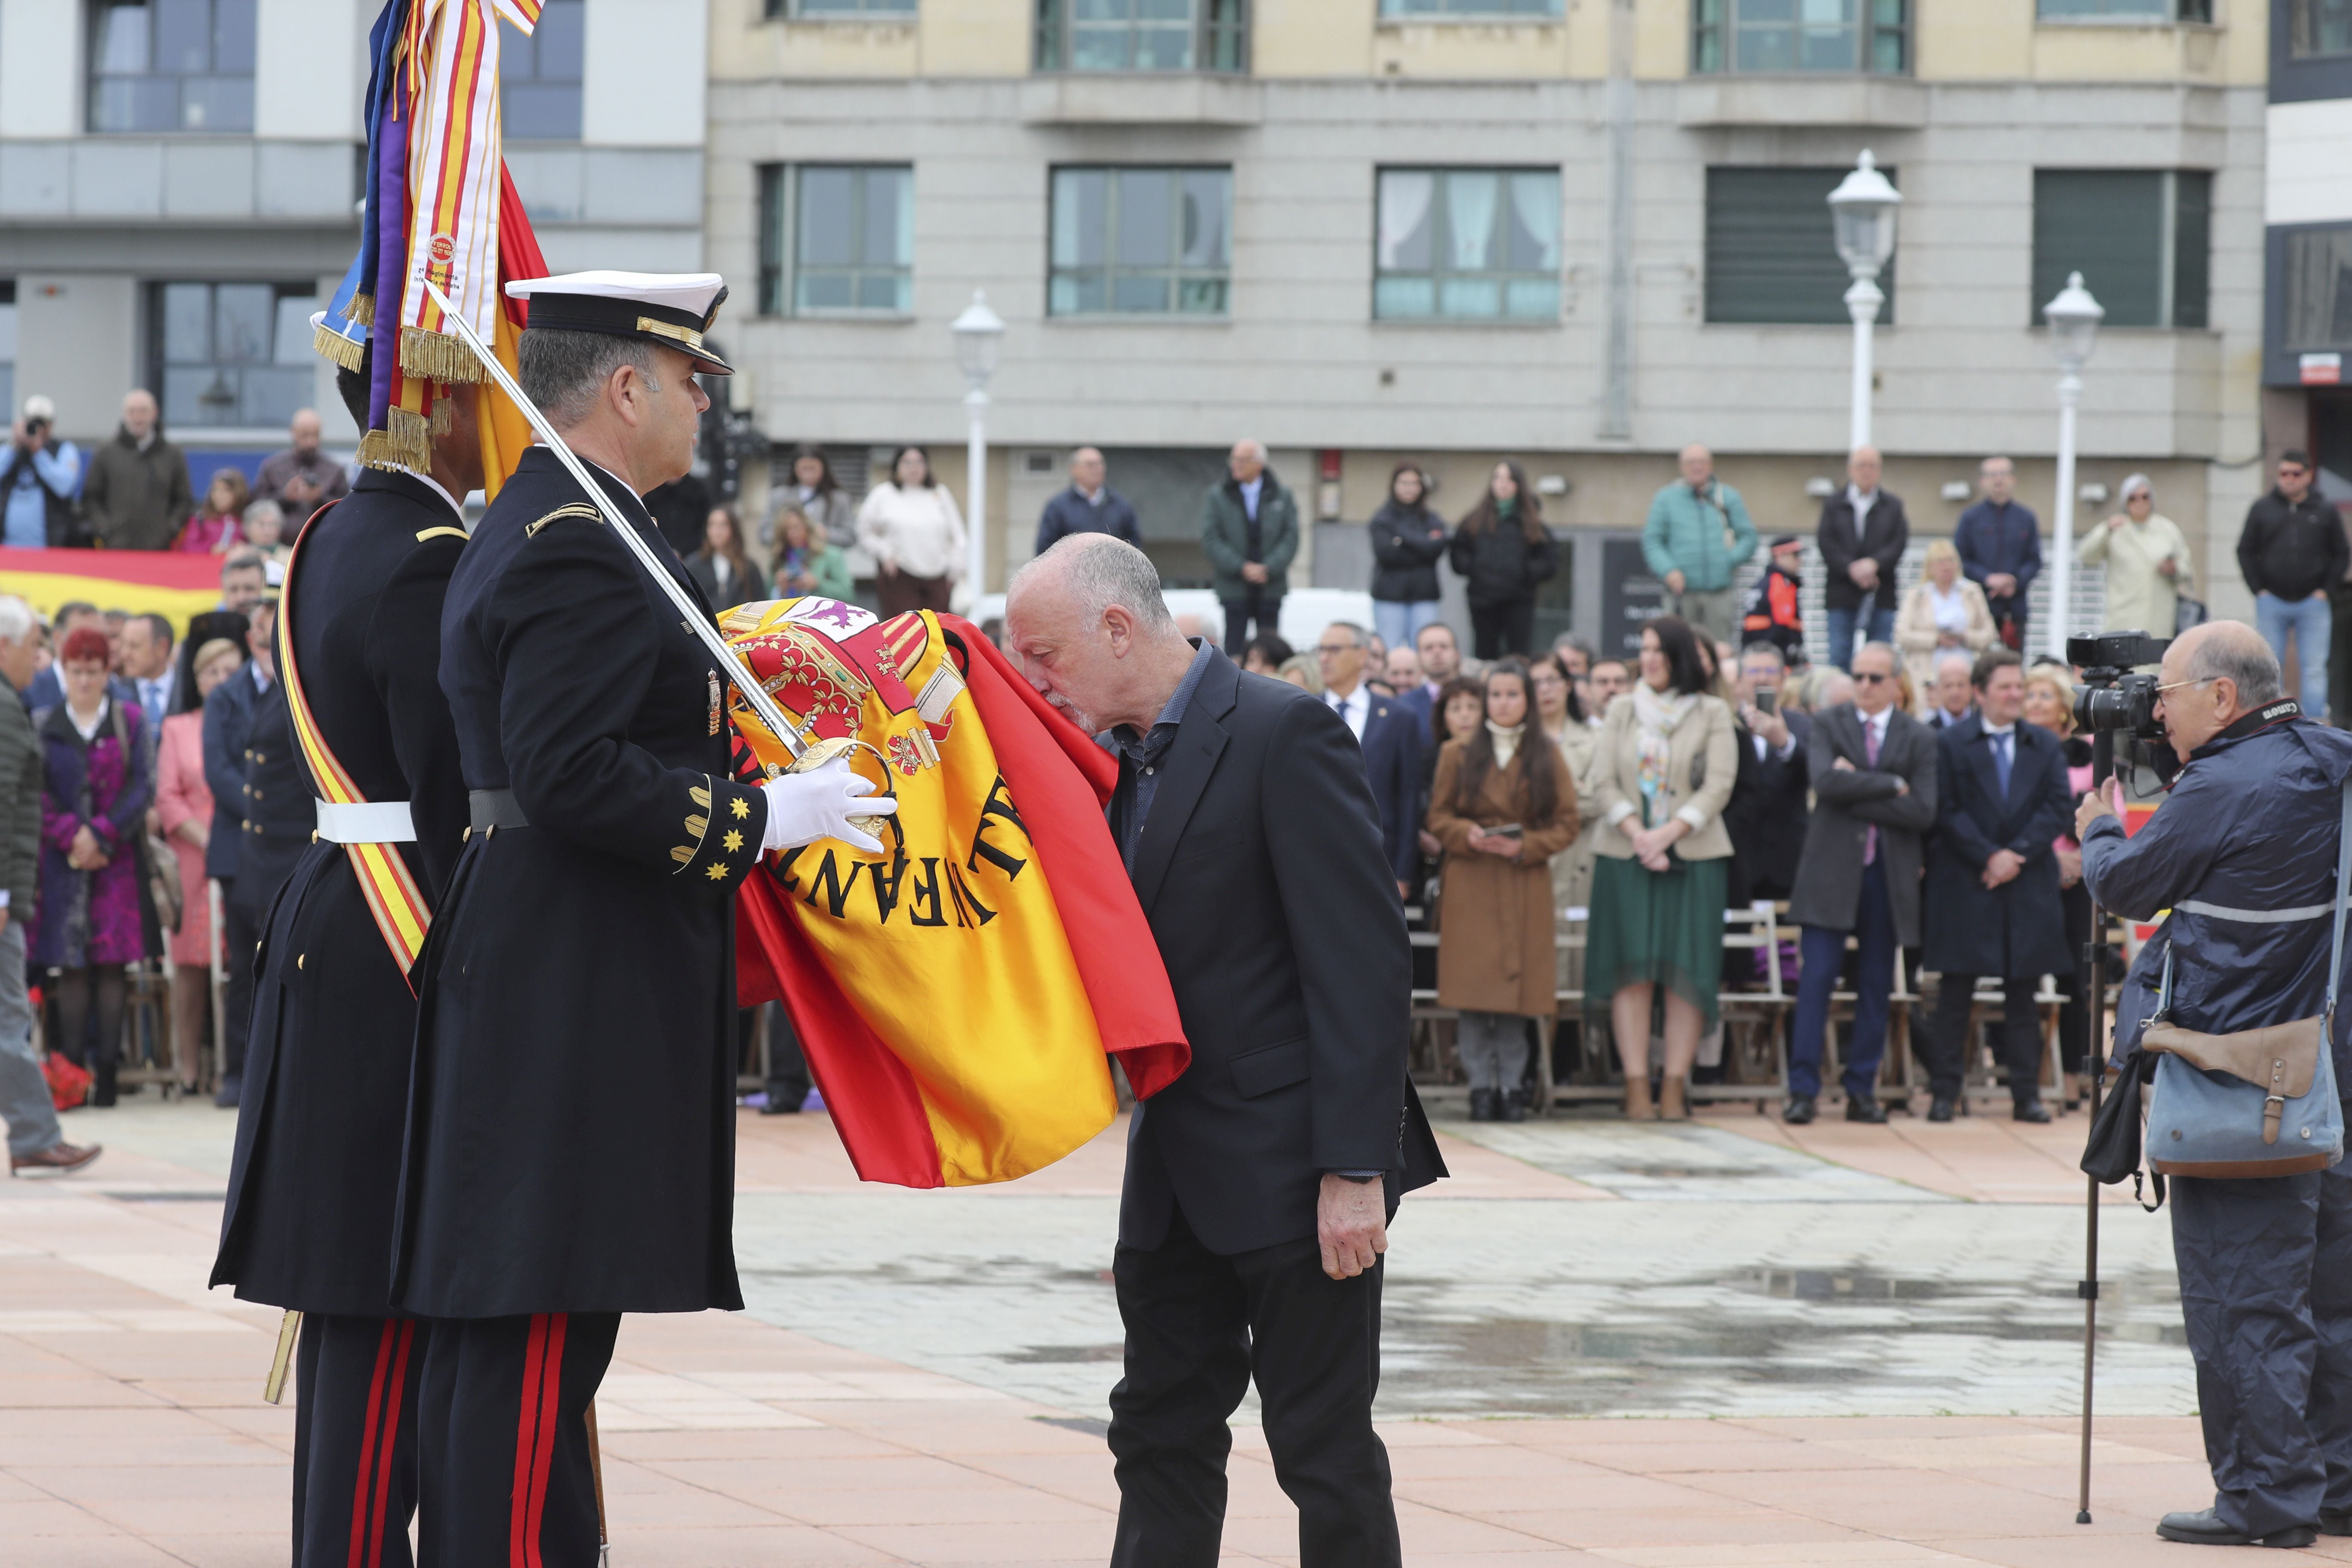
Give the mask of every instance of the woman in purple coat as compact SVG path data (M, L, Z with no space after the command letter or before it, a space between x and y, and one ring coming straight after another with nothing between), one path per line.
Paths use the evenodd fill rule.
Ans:
M160 930L147 893L143 817L153 796L153 771L139 709L108 697L110 648L102 631L86 627L67 637L59 655L64 700L35 716L45 760L38 908L31 963L51 972L58 1005L58 1047L80 1063L93 1011L97 1017L92 1105L113 1104L126 988L125 967L160 952Z

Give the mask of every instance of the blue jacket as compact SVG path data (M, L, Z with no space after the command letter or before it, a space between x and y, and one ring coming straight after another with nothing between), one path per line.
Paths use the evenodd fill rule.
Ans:
M2023 600L2031 583L2041 574L2042 561L2038 520L2032 510L2015 500L1997 505L1990 500L1980 500L1963 511L1956 525L1953 541L1967 577L1981 587L1990 574L2008 574L2017 578L2017 600ZM1988 595L1989 603L2002 605L2011 602Z
M1137 515L1130 502L1105 485L1099 502L1090 502L1073 487L1067 487L1050 500L1042 511L1034 549L1039 554L1066 535L1088 532L1105 532L1139 548L1142 542Z
M2341 812L2341 784L2352 773L2352 735L2310 721L2287 719L2241 735L2218 737L2195 752L2159 810L2130 838L2111 816L2093 824L2083 844L2084 876L2095 899L2128 920L2147 921L2167 907L2173 911L2161 931L2175 955L2172 1015L2179 1026L2206 1033L2231 1033L2315 1016L2323 1010ZM2338 1084L2351 1081L2345 1026L2339 1022L2334 1045ZM2128 1039L2118 1030L2118 1056L2137 1048L2137 1027Z
M203 708L203 752L206 783L215 801L215 815L206 851L206 876L228 880L236 875L239 863L238 848L247 825L243 810L246 783L245 757L254 714L262 695L255 684L257 667L249 660L218 686Z
M1925 919L1924 966L1943 975L2072 975L2075 967L2066 931L2053 840L2070 827L2068 764L2059 740L2037 725L2017 722L2008 791L2001 793L1992 738L1987 735L1978 716L1937 732L1937 823L1927 848L1923 893ZM2006 847L2025 862L2015 878L1996 889L1985 889L1980 878L1993 853Z
M1411 883L1419 859L1419 791L1426 720L1401 698L1384 698L1373 693L1360 745L1385 854L1399 882Z

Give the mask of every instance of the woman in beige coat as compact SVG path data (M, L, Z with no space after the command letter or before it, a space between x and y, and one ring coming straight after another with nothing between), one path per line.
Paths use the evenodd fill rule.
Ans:
M1441 879L1437 1001L1458 1011L1457 1047L1470 1083L1473 1121L1519 1120L1525 1105L1516 1093L1525 1064L1525 1019L1556 1015L1550 859L1575 837L1579 819L1574 782L1558 747L1546 742L1531 710L1528 667L1515 658L1491 666L1485 678L1486 716L1482 731L1465 741L1448 741L1438 760L1426 825L1446 850Z
M1636 1120L1651 1117L1648 1053L1653 985L1664 985L1666 1055L1662 1109L1669 1120L1687 1119L1686 1084L1700 1037L1717 1019L1730 838L1720 816L1735 784L1738 759L1731 710L1711 693L1694 633L1682 619L1661 616L1643 629L1636 687L1610 706L1593 770L1601 817L1586 955L1587 1018L1611 1021L1626 1077L1626 1113Z
M2125 510L2095 526L2080 542L2077 557L2084 565L2105 563L2104 630L2140 629L2159 639L2177 634L2179 596L2193 591L2193 563L2185 536L2175 521L2155 511L2151 483L2146 475L2135 473L2125 479L2119 494Z
M1958 649L1974 655L1991 646L1998 633L1981 587L1961 576L1961 562L1950 541L1938 539L1927 547L1924 575L1906 595L1897 617L1896 637L1918 702L1924 705L1936 679L1935 662L1947 650ZM1916 717L1927 717L1924 706L1914 710Z

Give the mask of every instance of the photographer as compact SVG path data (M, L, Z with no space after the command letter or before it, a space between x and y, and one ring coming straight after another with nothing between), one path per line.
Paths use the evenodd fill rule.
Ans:
M2324 1009L2344 779L2352 774L2352 737L2307 718L2280 693L2280 666L2262 637L2242 623L2212 622L2174 640L2161 666L2155 712L2181 769L2162 808L2131 838L2100 792L2085 796L2076 814L2084 879L2101 907L2133 921L2173 910L2159 936L2175 958L2170 1021L2188 1030L2223 1035L2315 1017ZM2174 1178L2172 1227L2187 1338L2195 1363L2205 1442L2218 1492L2211 1509L2165 1515L2158 1533L2179 1542L2295 1547L2311 1544L2317 1530L2352 1535L2352 1172L2341 1166L2320 1172L2249 1179ZM2340 1026L2331 1044L2339 1089L2352 1069ZM2136 1049L2144 1006L2130 1005L2133 1025L2117 1032L2119 1053ZM2132 978L2144 991L2146 953Z
M5 465L0 467L0 519L5 524L5 545L15 548L49 548L79 543L77 492L81 480L82 458L76 446L54 434L55 407L50 398L37 394L26 399L21 418L14 423Z

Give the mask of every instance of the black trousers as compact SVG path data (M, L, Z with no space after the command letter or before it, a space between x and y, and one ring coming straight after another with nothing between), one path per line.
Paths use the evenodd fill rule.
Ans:
M294 1568L410 1568L408 1527L417 1504L417 1398L431 1327L419 1320L394 1320L305 1313L296 1360L296 1438L292 1486Z
M585 1415L612 1357L620 1321L618 1313L572 1313L432 1321L420 1401L420 1559L423 1568L477 1568L483 1564L530 1563L531 1568L595 1568L600 1530Z
M2008 1069L2013 1101L2021 1106L2039 1100L2038 1083L2042 1053L2039 1013L2033 999L2039 982L2039 975L2004 977L2004 1015L1998 1034L2000 1057ZM1974 975L1943 974L1937 1004L1929 1062L1931 1096L1956 1097L1961 1092L1969 1033L1970 1000L1977 979Z
M1213 1254L1193 1236L1179 1210L1166 1241L1156 1249L1118 1248L1113 1271L1126 1336L1125 1375L1112 1393L1109 1436L1121 1498L1112 1568L1216 1568L1227 1495L1228 1421L1255 1377L1276 1479L1300 1510L1300 1568L1386 1568L1402 1563L1388 1457L1370 1423L1378 1376L1381 1267L1343 1282L1324 1276L1315 1237L1227 1257Z
M224 943L226 971L224 1005L225 1032L223 1078L241 1081L253 1006L255 961L260 938L260 912L237 899L235 879L223 880Z
M1220 599L1225 620L1224 650L1229 657L1237 660L1253 637L1276 634L1279 611L1279 599L1267 600L1259 587L1253 586L1244 597Z
M813 1084L803 1051L784 1008L779 1003L765 1004L768 1025L765 1090L770 1105L787 1104L796 1111L806 1100Z
M1475 604L1468 607L1473 625L1475 657L1483 660L1529 652L1535 601L1530 597L1498 605L1482 606Z
M2204 1439L2216 1488L2215 1508L2224 1523L2254 1535L2316 1521L2320 1512L2352 1510L2352 1176L2338 1169L2247 1181L2175 1177L2171 1183L2172 1228L2188 1343L2195 1363Z

